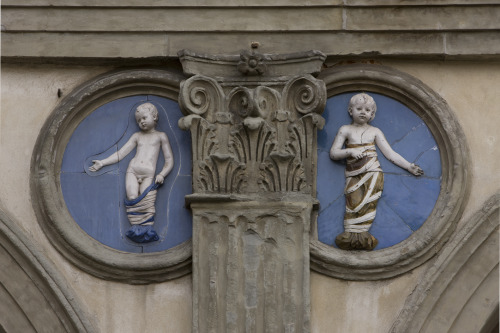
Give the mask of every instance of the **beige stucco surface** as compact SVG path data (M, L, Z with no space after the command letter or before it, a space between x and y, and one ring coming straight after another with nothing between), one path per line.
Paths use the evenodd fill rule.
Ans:
M316 333L328 332L332 333L355 332L364 332L369 333L388 332L400 311L405 300L423 274L424 269L420 267L400 277L396 278L372 282L358 282L333 279L314 272L311 275L311 332Z
M465 222L469 216L479 209L488 198L500 189L500 174L495 162L499 160L500 153L498 124L500 123L500 96L497 89L500 84L500 63L492 63L459 62L443 63L419 63L413 62L407 63L397 62L392 64L394 67L418 78L444 98L454 112L463 130L470 149L472 182L470 198L461 221Z
M37 66L4 64L2 68L0 130L0 201L9 213L31 239L59 269L100 332L191 332L191 275L173 281L145 286L136 286L101 280L81 271L64 259L51 245L39 227L31 203L29 184L30 172L30 162L37 137L43 124L60 101L57 94L59 88L64 96L85 81L111 69L104 67L81 67ZM499 190L500 175L494 162L498 160L499 152L500 96L497 92L500 82L500 64L493 62L453 62L381 61L383 65L390 66L414 76L421 80L442 96L449 104L464 131L470 150L472 179L471 194L460 222L466 221L493 193ZM397 278L374 282L351 282L338 280L315 273L311 277L311 332L387 332L402 306L426 269L426 265Z

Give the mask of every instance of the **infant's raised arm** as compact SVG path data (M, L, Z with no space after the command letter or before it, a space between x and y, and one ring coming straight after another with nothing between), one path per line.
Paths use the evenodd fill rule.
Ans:
M102 160L93 160L93 165L88 169L93 172L100 170L103 167L109 165L117 163L130 153L134 149L137 144L137 132L122 146L122 148L108 157Z
M399 154L395 152L387 141L383 133L379 128L375 128L376 132L375 137L375 142L381 151L387 159L396 165L408 171L414 175L419 176L423 174L423 170L419 166L409 162Z

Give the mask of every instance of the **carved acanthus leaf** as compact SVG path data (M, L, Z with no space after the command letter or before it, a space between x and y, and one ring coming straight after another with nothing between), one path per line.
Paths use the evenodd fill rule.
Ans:
M258 182L262 190L274 192L295 192L300 191L305 188L306 184L305 183L306 180L301 160L291 153L285 153L273 152L260 166L260 176Z
M246 166L245 165L234 160L233 156L229 155L212 154L209 159L199 163L200 175L197 180L198 182L198 187L202 192L225 193L239 193L246 187L247 177L245 173Z
M309 183L314 182L313 158L315 134L316 128L323 126L324 119L316 113L321 112L326 100L323 83L308 75L298 76L267 85L233 86L225 96L219 83L213 79L196 75L181 85L181 106L191 114L181 119L179 123L182 129L191 129L193 142L193 171L195 192L212 193L304 192L309 194L313 188Z
M252 161L259 163L263 162L275 148L276 144L275 128L261 118L246 118L247 122L239 125L231 131L231 150L237 157L239 161L246 164ZM249 124L250 121L254 121L254 123Z

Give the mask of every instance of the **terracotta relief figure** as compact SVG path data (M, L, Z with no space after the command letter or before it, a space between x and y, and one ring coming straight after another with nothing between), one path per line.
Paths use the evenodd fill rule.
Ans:
M374 99L365 93L361 93L352 97L349 104L348 111L352 119L352 123L341 127L335 138L330 151L330 158L334 160L346 159L346 168L345 172L346 180L345 190L346 208L344 219L344 232L338 235L335 242L339 248L346 250L372 250L378 243L377 239L368 232L375 218L377 202L381 196L383 188L383 173L378 160L375 145L376 144L385 157L393 163L416 176L422 175L423 171L419 166L409 162L392 149L381 130L368 124L375 117L376 107Z
M155 129L158 119L158 111L152 103L144 103L137 107L135 114L136 121L141 131L134 133L128 141L115 153L103 160L92 160L93 164L88 170L95 172L105 166L117 163L130 153L137 146L136 154L129 164L125 176L126 197L125 204L128 218L132 226L126 233L127 237L136 242L143 243L157 241L159 237L153 228L155 211L156 190L163 183L165 178L173 168L173 156L167 135ZM163 168L155 177L156 167L160 149L163 153L165 161Z

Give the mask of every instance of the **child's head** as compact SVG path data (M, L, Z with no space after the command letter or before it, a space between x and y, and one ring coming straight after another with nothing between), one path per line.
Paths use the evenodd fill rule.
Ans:
M352 117L352 110L355 106L360 105L367 105L372 111L372 116L370 120L370 121L374 119L377 108L374 100L372 97L365 93L359 93L361 94L357 94L352 97L349 103L348 110L349 113Z
M135 111L136 120L139 114L145 112L149 112L153 118L155 122L155 125L158 121L158 112L156 107L151 103L147 103L149 102L139 105L136 109L136 113Z

